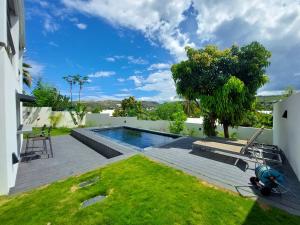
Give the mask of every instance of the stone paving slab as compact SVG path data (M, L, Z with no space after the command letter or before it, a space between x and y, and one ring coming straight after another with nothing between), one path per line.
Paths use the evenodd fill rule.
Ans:
M26 191L71 176L87 172L105 165L128 157L136 153L135 151L129 152L113 158L108 159L85 145L69 135L62 136L53 137L52 142L54 154L54 158L48 158L44 157L40 159L32 160L28 162L21 162L18 169L16 183L15 187L10 189L10 194ZM39 143L35 143L35 147L39 147ZM34 149L38 151L38 148Z

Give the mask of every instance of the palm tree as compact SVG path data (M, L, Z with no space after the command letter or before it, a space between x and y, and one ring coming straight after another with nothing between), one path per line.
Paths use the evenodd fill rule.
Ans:
M30 88L32 84L32 77L29 71L30 68L32 68L29 64L25 63L23 63L23 67L22 71L23 77L23 82L26 86Z
M81 92L83 88L83 85L88 82L88 78L87 76L75 75L74 78L75 82L79 85L79 103L81 100Z
M76 76L69 75L68 76L64 76L63 78L70 86L70 93L71 105L73 102L72 94L73 86L76 82L75 77Z

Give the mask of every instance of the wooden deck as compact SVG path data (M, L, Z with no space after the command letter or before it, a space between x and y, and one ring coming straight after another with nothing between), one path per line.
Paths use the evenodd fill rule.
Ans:
M215 152L205 151L192 151L192 143L196 140L192 138L187 138L167 145L162 148L153 148L145 150L145 154L153 159L184 171L199 178L222 188L225 188L238 193L243 196L256 199L280 208L296 215L300 215L300 184L287 162L280 168L278 168L285 176L286 180L286 184L294 194L289 193L278 196L263 197L249 182L249 178L254 175L255 163L251 160L247 160L247 157L234 154L219 154Z

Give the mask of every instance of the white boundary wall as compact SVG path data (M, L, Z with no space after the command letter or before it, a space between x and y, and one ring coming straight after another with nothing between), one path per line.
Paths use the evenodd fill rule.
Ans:
M51 107L23 107L23 123L31 125L35 127L41 127L45 124L50 127L50 123L49 116L52 115L61 115L61 119L57 125L57 127L67 127L71 128L76 127L73 122L72 118L69 112L67 111L57 112L59 111L52 111ZM83 123L84 124L85 123L85 119L84 118Z
M85 123L86 126L95 126L99 127L108 126L129 126L138 128L155 130L165 132L169 132L170 121L160 120L155 121L147 120L139 120L135 117L112 117L108 114L98 113L88 113L83 124ZM46 107L37 108L35 107L24 107L23 113L24 123L39 127L43 126L45 124L49 126L50 125L49 116L52 114L62 114L62 117L60 121L57 126L60 127L68 127L70 128L75 127L70 115L69 112L55 112L50 109L52 108ZM237 128L230 128L230 132L231 134L235 132L238 139L249 139L259 128L245 127L239 127ZM199 137L203 137L203 129L202 124L186 122L187 134L190 134L193 129L193 136ZM258 139L259 142L268 144L272 144L273 136L272 138L273 133L271 129L266 129L263 133ZM223 132L223 127L218 125L217 129L219 132Z
M293 169L299 180L300 180L300 92L291 96L287 99L274 104L273 117L273 127L274 133L273 140L274 144L278 145L284 152ZM287 111L287 118L283 118L284 111Z
M86 125L93 126L130 126L139 128L155 130L167 132L169 131L169 126L170 122L162 120L153 121L149 120L139 120L135 117L110 117L109 115L101 114L87 114L86 121ZM242 139L246 140L250 138L259 128L245 127L239 127L237 128L230 128L230 133L236 132L238 139ZM189 134L189 131L193 130L193 136L199 137L203 137L203 128L202 124L192 123L185 123L185 124ZM272 144L273 137L273 133L272 129L265 129L263 133L259 136L258 141L262 143ZM218 125L217 130L223 133L223 127Z

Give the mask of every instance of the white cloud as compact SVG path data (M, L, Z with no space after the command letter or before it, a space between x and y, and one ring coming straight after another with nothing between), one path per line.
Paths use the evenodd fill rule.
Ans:
M118 78L117 81L123 83L121 82L125 82L125 79L123 78Z
M139 99L144 100L160 101L158 102L165 101L173 101L177 99L178 99L174 82L172 78L171 73L169 70L163 70L165 71L160 71L153 73L150 74L147 78L142 81L142 85L136 88L137 90L146 91L155 91L159 93L155 95L150 97L142 97Z
M99 95L90 95L84 96L83 95L82 100L89 101L93 101L108 100L122 100L123 98L124 97L120 97L112 95L106 95L99 93Z
M129 92L130 90L126 88L121 89L122 92Z
M136 58L132 56L128 56L127 58L129 63L134 64L139 64L141 65L148 64L148 61L144 59L143 59L140 57Z
M83 23L77 23L76 25L78 29L85 30L87 27L87 25Z
M59 28L59 26L55 21L52 16L46 14L45 17L44 24L44 28L46 32L50 32L52 33L58 30Z
M127 79L130 80L134 81L135 86L141 86L143 79L143 77L142 76L138 76L135 75L131 76Z
M151 66L147 69L150 70L159 70L170 69L171 65L167 63L158 63L156 64L149 65Z
M25 58L24 62L30 65L33 68L28 69L33 78L38 78L42 76L45 68L45 65L38 62L34 60L28 59Z
M115 58L113 57L108 57L107 56L106 61L110 62L114 62L115 60Z
M88 77L93 78L108 77L112 76L116 74L114 71L98 71L94 73L88 75Z
M131 94L129 93L121 93L119 94L114 94L114 96L119 97L124 97L122 98L127 97L131 96Z
M54 47L59 47L59 45L52 41L50 41L49 44L50 45Z
M194 45L189 39L188 36L182 33L179 28L180 23L185 19L183 12L189 8L191 4L190 0L157 1L140 0L140 1L123 0L121 5L119 1L109 0L105 1L99 0L92 0L88 1L80 0L63 0L62 2L69 8L74 9L83 13L97 17L103 18L113 24L141 31L150 40L158 40L162 45L165 48L173 55L177 58L184 58L185 56L184 45Z
M88 86L85 88L89 91L99 91L101 88L98 86Z

